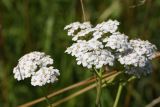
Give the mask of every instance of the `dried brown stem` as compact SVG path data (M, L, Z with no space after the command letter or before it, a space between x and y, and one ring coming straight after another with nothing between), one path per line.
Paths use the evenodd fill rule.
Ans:
M86 17L85 11L83 3L83 0L80 0L81 4L82 11L83 15L83 20L86 21L87 20Z
M160 52L156 52L154 56L154 58L160 58Z
M98 85L95 83L91 85L86 87L83 89L70 95L71 96L68 96L52 104L53 107L55 107L73 98L84 93L85 92L86 92L96 87ZM122 72L118 72L110 76L105 78L102 80L102 84L105 84L105 82L114 78ZM107 85L102 85L102 87L105 87ZM110 80L109 82L111 82Z
M159 103L160 103L160 97L159 97L155 99L150 103L145 107L153 107Z
M60 94L70 90L81 86L86 85L95 81L96 81L96 78L95 77L91 77L91 78L77 83L75 84L62 89L52 93L47 96L49 98L51 98L52 97ZM20 107L26 107L31 106L37 103L41 102L45 100L45 97L41 97L41 98L35 100L24 104L19 106ZM112 72L111 72L103 75L103 78L110 76L116 73L116 71ZM160 52L156 52L154 58L159 58L160 56ZM86 87L86 90L91 88L92 89L91 87L89 88ZM77 95L73 95L76 96L80 94L75 94ZM85 88L83 89L85 90ZM81 92L83 93L83 91ZM85 92L87 91L84 91Z
M95 81L96 81L96 78L95 77L91 77L91 78L77 83L62 89L52 93L47 96L49 98L51 98L52 97L60 94L73 89L81 86L86 85ZM31 106L35 104L45 100L45 97L41 97L41 98L35 100L24 104L19 106L20 107L26 107ZM103 78L107 77L116 73L116 71L112 72L111 72L103 75Z

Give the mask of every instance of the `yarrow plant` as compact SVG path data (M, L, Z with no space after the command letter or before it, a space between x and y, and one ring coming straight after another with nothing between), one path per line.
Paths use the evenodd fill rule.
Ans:
M68 30L68 36L72 36L72 40L76 42L71 45L71 46L67 48L66 53L71 54L71 55L76 57L77 63L78 65L82 64L82 66L89 68L94 68L99 69L103 67L105 65L111 66L115 66L115 61L117 61L122 65L123 65L125 69L125 73L136 75L138 77L151 73L151 65L150 61L151 61L156 50L156 46L147 41L139 40L141 39L133 40L129 40L127 35L123 34L118 31L119 22L115 20L108 20L108 21L98 24L94 27L88 22L81 23L79 22L72 23L68 25L63 29Z
M115 78L120 74L128 74L128 76L124 75L118 79L119 86L116 98L113 107L117 107L118 102L120 97L120 94L122 90L122 86L133 79L142 77L152 72L152 68L151 61L155 56L154 56L157 49L155 45L151 44L148 40L145 41L140 39L129 39L129 37L118 30L120 23L115 20L108 20L108 21L100 23L94 26L89 22L79 23L81 22L75 22L67 25L64 29L68 31L68 36L70 36L74 42L71 46L67 48L65 52L75 57L78 65L82 65L82 66L92 70L96 78L93 78L86 81L83 81L72 86L65 88L54 93L50 96L59 94L74 88L83 84L88 84L92 82L96 82L90 86L83 89L78 92L71 95L63 99L58 102L53 104L55 106L63 102L88 90L97 86L96 107L101 107L100 98L101 100L102 87L106 86L107 83L112 83ZM31 84L34 86L43 86L48 83L53 83L58 80L58 76L60 75L59 70L54 68L52 65L54 60L48 55L42 52L32 52L27 54L20 58L17 65L13 70L14 76L18 81L23 80L27 78L31 78ZM105 71L105 67L109 68L114 67L121 72L113 72L113 74L107 77ZM33 101L30 105L42 100L42 97L37 101ZM120 65L120 69L117 68L118 63ZM49 103L50 107L53 106ZM45 99L48 99L47 95Z
M30 53L29 53L25 55L19 59L18 64L13 70L14 75L15 79L19 80L17 81L23 80L30 77L31 79L31 84L34 86L42 86L48 83L53 83L59 79L57 78L60 74L58 69L54 69L53 65L52 67L53 61L53 60L49 55L45 55L45 53L41 52L32 52Z
M152 72L151 61L153 58L156 51L156 46L152 44L148 41L144 41L139 39L135 40L129 40L128 36L118 31L119 22L115 20L108 20L108 21L100 23L95 26L91 25L90 22L83 22L85 23L75 22L70 24L65 27L64 29L68 31L68 36L71 36L74 42L70 47L69 46L65 52L68 54L70 54L75 57L78 65L82 64L81 65L90 69L94 68L94 72L97 77L97 92L96 103L96 107L100 107L101 106L100 101L102 82L103 77L102 76L104 72L104 66L113 67L115 67L117 61L123 67L123 71L128 74L133 75L139 78L148 74ZM121 92L122 88L122 84L120 84L119 87L116 99L113 107L117 107L119 96Z

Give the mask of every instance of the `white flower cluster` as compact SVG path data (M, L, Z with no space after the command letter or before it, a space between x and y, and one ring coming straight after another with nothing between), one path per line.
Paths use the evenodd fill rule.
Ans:
M130 43L136 53L140 55L143 55L149 58L150 59L152 59L154 55L155 49L156 51L156 46L152 44L148 41L144 41L139 39L135 40L130 40Z
M68 30L68 36L72 36L72 40L75 41L68 49L67 47L66 53L71 54L71 55L76 57L77 63L78 65L82 64L82 66L89 68L90 68L94 67L98 69L105 65L113 66L114 65L114 61L118 61L124 66L125 70L125 72L129 74L133 74L138 76L145 75L151 72L151 64L150 62L156 50L156 46L147 41L143 41L139 39L137 40L128 40L128 36L119 32L118 29L119 22L115 20L109 20L109 21L98 24L94 27L88 22L81 23L77 22L71 24L66 26L64 30Z
M84 67L91 68L94 66L96 66L94 67L98 69L100 68L104 65L108 65L107 64L111 66L113 66L114 58L115 57L111 54L112 53L104 49L100 49L98 50L94 50L90 52L87 52L83 54L79 57L77 57L77 63L78 65L82 64Z
M147 41L143 41L139 39L137 40L130 40L129 44L131 47L131 51L122 56L120 55L118 60L119 60L121 64L125 65L126 70L127 68L126 72L130 74L134 74L138 76L142 75L146 75L150 73L151 73L152 69L151 71L151 65L150 61L153 57L156 50L156 46ZM138 72L138 73L136 72L137 70Z
M118 52L123 52L131 48L130 44L128 42L128 36L125 35L120 33L121 32L117 32L115 33L114 33L110 36L105 38L103 41L103 42L107 42L106 43L105 47L110 47L112 49L116 50Z
M85 23L75 22L68 25L63 29L68 30L68 35L73 37L72 40L75 41L79 40L80 37L82 37L86 36L90 33L92 33L93 39L96 39L94 40L101 38L102 36L103 35L107 33L112 33L116 32L116 31L118 28L119 22L115 20L115 21L110 20L106 22L103 22L99 24L95 27L91 27L93 26L89 23L91 22L83 22Z
M115 20L114 21L110 20L106 21L108 22L103 22L99 24L97 24L97 25L94 29L99 32L99 31L104 33L108 33L108 32L112 33L116 32L116 31L118 28L119 22Z
M104 64L105 65L109 64L111 66L113 65L114 57L108 50L104 50L103 48L103 44L100 42L96 40L92 40L92 39L88 41L84 40L79 40L71 46L72 47L67 48L66 53L71 54L71 55L76 57L77 63L78 65L82 64L83 66L88 68L92 68L93 66L97 68L101 68Z
M32 52L28 54L27 54L20 58L18 64L13 70L14 75L15 79L20 80L25 80L23 79L31 77L31 84L34 86L41 86L46 84L47 83L53 83L57 80L57 76L59 76L60 75L58 70L53 68L51 65L53 64L53 60L49 55L45 55L45 53L39 52Z
M69 36L73 36L73 39L72 40L76 41L78 38L78 37L83 36L84 36L89 33L91 28L91 24L88 22L81 23L79 22L75 22L73 23L68 25L63 29L68 30L68 34ZM78 34L75 33L79 32ZM79 31L80 29L80 32Z
M55 69L52 68L54 67L42 67L36 72L35 73L32 77L31 80L31 84L34 86L38 86L36 85L40 86L45 85L47 83L53 83L58 80L57 77L57 76L61 75L59 74L59 70Z

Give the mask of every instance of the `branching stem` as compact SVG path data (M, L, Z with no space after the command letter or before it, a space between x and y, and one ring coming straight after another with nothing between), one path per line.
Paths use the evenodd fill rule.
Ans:
M97 81L97 90L96 103L96 107L101 107L101 100L102 86L102 74L103 70L101 68L99 72L96 71L96 75L98 72Z

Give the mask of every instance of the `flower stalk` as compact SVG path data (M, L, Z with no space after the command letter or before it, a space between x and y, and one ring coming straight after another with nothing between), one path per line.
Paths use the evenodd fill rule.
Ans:
M113 107L117 107L118 105L118 104L120 97L120 96L122 92L123 86L120 82L118 89L115 101Z
M49 107L52 107L52 104L51 104L46 92L45 93L45 89L43 89L43 86L41 89L44 95L46 101Z
M102 76L103 70L101 68L99 72L95 72L98 73L97 78L97 90L96 103L96 107L101 107L101 100L102 86Z
M94 83L93 84L86 87L77 92L74 93L69 96L66 97L52 104L53 107L56 107L65 102L79 95L83 94L83 93L92 89L96 87L97 85L98 84ZM102 79L102 87L101 88L108 86L111 82L112 83L115 78L120 74L122 73L118 72L110 76L106 77Z

